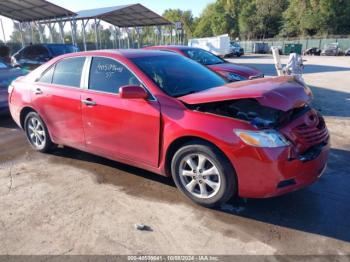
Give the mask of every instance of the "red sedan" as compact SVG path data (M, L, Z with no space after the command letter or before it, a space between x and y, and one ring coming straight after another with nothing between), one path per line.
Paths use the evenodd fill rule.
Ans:
M200 48L193 47L172 45L166 46L150 46L143 49L165 51L174 52L187 57L201 64L206 66L213 71L217 73L226 79L231 82L240 81L259 78L263 78L264 74L260 71L255 68L238 64L230 63L211 53L207 51Z
M42 153L59 144L75 148L141 168L166 176L172 176L179 189L195 202L208 207L219 205L234 195L255 198L270 197L293 191L315 182L325 169L329 147L329 136L323 117L309 106L311 94L308 88L291 77L269 78L228 84L225 80L205 67L185 57L167 52L139 50L99 51L69 54L56 58L16 81L9 88L10 111L17 124L23 128L31 146Z

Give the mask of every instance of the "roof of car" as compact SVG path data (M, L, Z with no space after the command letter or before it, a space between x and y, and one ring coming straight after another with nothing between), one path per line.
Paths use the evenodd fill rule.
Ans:
M50 46L67 46L68 45L69 46L74 44L70 44L56 43L46 43L41 45Z
M151 46L148 48L157 49L170 49L185 50L198 49L200 48L195 47L180 45L164 45L160 46Z
M34 47L43 46L47 47L54 46L76 46L72 44L53 43L41 43L39 44L34 44L28 45L23 48L22 49L30 47Z
M70 55L74 54L83 55L98 55L115 54L120 55L127 58L146 57L157 56L163 56L176 55L176 54L165 52L155 50L135 49L112 49L108 50L101 50L87 51L83 52L71 53ZM66 55L69 56L69 55L70 54Z

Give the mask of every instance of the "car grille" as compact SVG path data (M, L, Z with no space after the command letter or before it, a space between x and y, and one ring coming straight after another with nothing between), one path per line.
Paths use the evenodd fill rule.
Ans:
M316 113L311 111L313 113L308 116L303 124L297 126L292 130L296 138L296 143L298 146L300 151L303 152L313 146L327 142L329 138L329 134L323 117Z

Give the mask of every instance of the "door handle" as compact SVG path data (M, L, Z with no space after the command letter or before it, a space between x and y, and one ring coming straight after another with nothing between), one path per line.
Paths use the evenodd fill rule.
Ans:
M40 88L36 88L34 92L34 94L38 95L43 94L43 92Z
M82 103L88 106L96 106L96 102L91 100L92 99L84 99L83 98Z

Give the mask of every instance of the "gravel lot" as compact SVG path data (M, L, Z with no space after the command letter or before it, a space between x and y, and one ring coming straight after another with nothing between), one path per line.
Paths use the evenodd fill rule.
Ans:
M350 254L350 166L350 57L306 57L305 80L312 87L315 97L314 105L325 115L332 138L332 148L327 172L317 183L303 190L277 198L260 200L236 200L217 210L210 210L195 205L181 195L171 180L154 174L67 148L60 148L48 155L33 152L26 143L24 135L9 118L0 117L0 254L52 255L67 254L238 254ZM243 64L254 65L268 75L274 74L273 59L269 56L246 56L232 61ZM136 231L134 223L144 223L151 227L152 231Z

